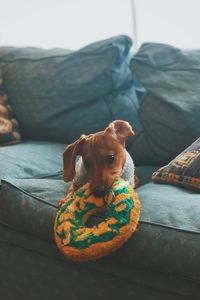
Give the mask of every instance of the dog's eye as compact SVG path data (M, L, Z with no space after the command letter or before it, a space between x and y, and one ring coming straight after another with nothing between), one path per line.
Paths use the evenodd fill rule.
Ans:
M86 160L85 162L84 160L84 165L87 170L89 170L91 167L91 161L90 160Z
M107 165L111 165L114 161L115 160L115 156L113 155L108 155L106 156L105 157L105 162Z

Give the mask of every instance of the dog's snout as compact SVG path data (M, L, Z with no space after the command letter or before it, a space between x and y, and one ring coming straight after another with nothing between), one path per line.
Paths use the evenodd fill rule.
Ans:
M93 191L93 194L97 197L104 197L106 195L106 191L107 191L104 185L100 185L100 186L95 187Z

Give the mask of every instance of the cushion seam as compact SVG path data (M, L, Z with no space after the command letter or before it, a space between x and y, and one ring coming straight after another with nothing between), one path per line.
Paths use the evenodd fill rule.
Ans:
M27 62L28 61L34 62L41 61L54 58L64 58L62 57L77 55L77 53L84 55L84 54L88 55L88 53L87 51L85 52L81 50L85 48L84 46L83 48L73 51L70 52L65 54L57 55L53 56L55 55L39 58L40 59L21 58L6 61L7 60L1 60L0 58L0 64L1 62L3 63L5 62L6 64L6 65L12 63L23 61ZM120 53L120 51L118 47L114 44L115 45L112 45L103 51L101 52L104 54L112 48L115 49L117 49L117 53L118 52L116 56L118 57ZM92 52L94 52L94 50L90 50L89 53ZM125 50L125 54L127 54L126 52ZM2 66L3 68L4 66L4 65ZM46 49L41 49L44 50ZM90 45L89 43L88 45ZM67 52L67 49L66 50Z
M163 224L156 222L151 222L143 220L139 220L139 224L140 223L148 225L156 226L168 229L171 229L176 231L189 233L197 235L200 235L200 232L198 231L194 231L183 229L173 226L171 226Z
M134 61L136 61L136 63L140 63L149 67L154 70L163 71L167 72L168 71L170 72L175 71L173 72L179 71L177 72L186 71L200 71L200 66L197 70L197 68L190 68L186 69L188 68L178 69L179 68L175 69L169 69L171 68L165 69L165 67L161 68L163 67L157 67L149 63L143 61L135 57L131 60Z
M44 204L48 205L57 209L59 207L48 202L44 200L34 195L33 195L30 193L21 188L18 187L11 183L6 180L3 179L2 182L4 182L4 183L9 185L18 190L31 197Z

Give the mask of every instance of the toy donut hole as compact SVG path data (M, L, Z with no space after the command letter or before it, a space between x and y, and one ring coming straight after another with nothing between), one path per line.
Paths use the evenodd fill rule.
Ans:
M112 252L117 249L128 240L136 229L139 220L140 210L140 204L137 195L131 186L127 182L120 178L116 178L108 192L105 199L95 197L91 192L89 183L85 185L73 194L66 197L66 201L59 210L56 216L54 227L55 242L60 251L69 259L79 261L90 261L95 260Z
M89 215L87 219L85 219L84 224L86 228L91 228L95 226L97 226L103 222L104 222L104 218L105 219L109 209L107 205L105 208L102 208L97 210Z

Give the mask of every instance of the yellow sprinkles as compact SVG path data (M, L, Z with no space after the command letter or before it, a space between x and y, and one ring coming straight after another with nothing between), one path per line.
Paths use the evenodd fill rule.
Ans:
M80 261L84 261L95 260L112 252L117 249L130 238L134 231L136 230L139 219L140 211L140 204L137 195L129 183L118 177L114 181L112 187L109 189L105 199L100 198L93 195L90 190L90 183L88 183L82 187L73 194L67 195L65 203L61 207L58 212L55 219L54 230L55 241L60 251L69 259ZM85 226L87 221L92 215L104 211L104 215L101 222L90 227Z

